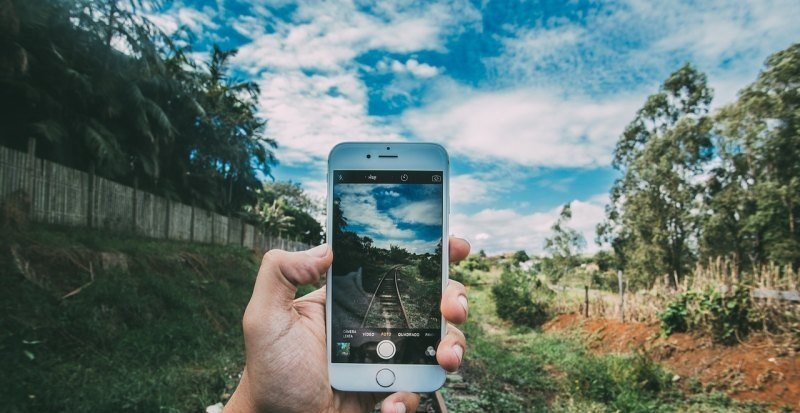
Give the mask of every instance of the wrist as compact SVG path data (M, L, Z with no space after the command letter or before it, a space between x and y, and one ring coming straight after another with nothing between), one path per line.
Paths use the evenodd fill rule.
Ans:
M223 413L259 413L253 402L249 388L249 380L247 376L247 369L245 368L242 373L242 376L238 384L236 389L226 405L224 406Z

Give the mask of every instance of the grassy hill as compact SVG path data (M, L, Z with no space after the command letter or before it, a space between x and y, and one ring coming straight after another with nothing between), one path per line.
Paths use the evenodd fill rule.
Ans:
M123 234L111 235L85 229L33 227L23 231L0 230L0 367L0 395L4 411L19 412L157 412L204 411L205 407L220 401L235 387L243 361L240 319L251 292L258 262L251 252L239 247L226 247L151 240Z

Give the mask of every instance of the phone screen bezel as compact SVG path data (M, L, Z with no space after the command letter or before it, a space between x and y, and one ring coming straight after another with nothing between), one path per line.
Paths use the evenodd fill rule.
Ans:
M440 145L428 143L364 142L349 142L340 144L332 149L328 159L327 200L326 204L327 212L326 234L332 234L333 176L333 170L375 170L442 171L443 190L442 245L442 292L446 287L448 280L449 248L448 244L449 224L449 160L446 150ZM415 364L343 363L333 363L331 355L331 299L332 295L331 282L331 268L327 275L326 320L326 351L330 382L333 388L346 391L432 391L439 388L444 383L445 372L439 365ZM385 388L378 385L375 378L377 372L384 368L390 368L395 375L395 384ZM446 323L443 317L441 323L441 338L446 335Z

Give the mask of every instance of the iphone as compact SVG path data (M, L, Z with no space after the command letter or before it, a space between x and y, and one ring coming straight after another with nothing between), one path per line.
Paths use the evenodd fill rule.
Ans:
M326 308L328 368L331 387L345 391L402 391L427 392L437 390L445 381L445 372L437 363L436 350L446 328L440 309L442 294L447 282L448 260L449 158L443 146L427 143L341 143L331 150L328 161L327 240L334 253L333 263L327 275L327 295Z

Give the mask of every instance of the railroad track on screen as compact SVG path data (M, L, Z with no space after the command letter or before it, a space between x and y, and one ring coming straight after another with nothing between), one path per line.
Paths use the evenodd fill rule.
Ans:
M400 273L400 266L395 266L389 270L384 274L371 298L363 319L361 327L389 328L411 328L407 315L406 310L399 291L398 280ZM380 325L374 325L374 319L380 320Z

